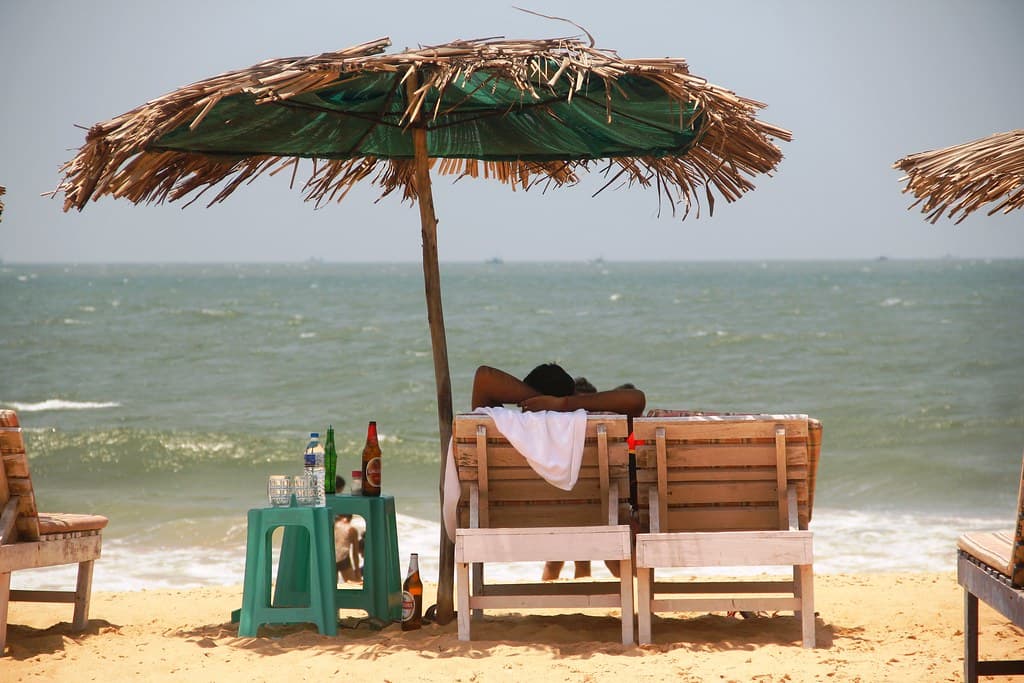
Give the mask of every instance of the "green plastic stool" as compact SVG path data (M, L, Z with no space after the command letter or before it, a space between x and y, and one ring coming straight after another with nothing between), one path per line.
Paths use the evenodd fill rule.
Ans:
M333 544L333 520L336 515L362 516L366 524L362 588L336 588L336 572L332 553L331 567L335 607L365 610L371 618L383 624L401 620L401 600L402 588L397 538L397 525L394 496L368 497L344 495L327 495L327 507L320 510L329 511L332 522L331 537ZM308 565L311 555L308 551L308 537L286 528L282 544L280 562L274 596L274 605L306 604L309 600L309 578L312 574Z
M336 588L333 519L326 508L291 506L293 507L250 509L248 514L247 544L242 606L237 612L238 636L256 636L260 624L313 622L323 635L337 635L337 609L333 603ZM301 567L306 590L301 598L282 603L270 601L272 566L272 533L279 527L285 528L278 570L279 576L284 567ZM288 552L302 551L302 558L286 554L285 538L306 540Z

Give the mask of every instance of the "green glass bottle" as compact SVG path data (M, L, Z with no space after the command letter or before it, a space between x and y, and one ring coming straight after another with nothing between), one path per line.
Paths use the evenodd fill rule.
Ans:
M333 426L329 426L326 437L324 461L325 469L325 494L336 494L336 476L337 456Z

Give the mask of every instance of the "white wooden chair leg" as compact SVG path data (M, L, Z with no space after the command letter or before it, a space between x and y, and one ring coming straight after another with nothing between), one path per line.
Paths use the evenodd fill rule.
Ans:
M87 627L94 561L90 561L80 562L78 572L74 603L74 613L72 626L74 631L82 631Z
M484 595L484 563L472 563L472 595ZM484 613L482 608L472 610L472 617L475 619L482 619Z
M799 602L803 594L801 577L799 565L793 565L791 568L793 596L798 599ZM798 621L802 621L802 610L799 604L798 608L794 610L794 615Z
M469 641L471 637L470 594L470 580L469 563L456 563L457 585L457 607L458 639L461 641Z
M634 641L634 613L632 561L628 559L620 560L620 587L621 607L622 639L623 645L632 645Z
M4 572L0 574L0 657L4 656L5 650L10 589L11 572Z
M652 643L651 630L652 573L651 568L638 567L636 571L638 591L637 595L638 613L638 635L639 645Z
M813 575L813 565L800 565L794 569L799 571L798 588L801 608L800 617L802 631L803 647L808 648L814 648L816 644L814 600Z

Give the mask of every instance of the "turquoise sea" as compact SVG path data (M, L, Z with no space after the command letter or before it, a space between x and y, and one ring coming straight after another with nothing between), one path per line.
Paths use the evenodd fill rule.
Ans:
M397 496L401 553L419 552L425 579L437 579L439 453L433 372L420 265L307 263L288 265L0 265L0 405L20 411L40 507L44 510L103 513L111 519L93 581L96 591L242 583L246 510L264 504L267 475L298 473L308 432L335 426L343 473L357 466L368 420L377 420L384 454L384 490ZM482 363L523 374L538 362L557 361L602 389L628 381L647 391L648 407L811 414L824 422L824 438L813 522L818 572L953 569L955 536L966 530L1010 526L1015 506L1024 430L1024 261L887 261L866 262L442 264L442 285L456 410L468 409L471 374ZM15 587L51 587L69 582L73 569L15 573ZM540 568L528 566L505 570L535 575Z

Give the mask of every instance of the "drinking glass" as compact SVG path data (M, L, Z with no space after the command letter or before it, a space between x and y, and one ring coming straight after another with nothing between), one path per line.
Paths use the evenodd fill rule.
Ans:
M295 475L293 481L293 486L297 504L301 506L312 506L316 504L317 500L317 490L313 478L304 474L299 475Z
M292 478L285 475L271 475L268 479L268 496L271 506L276 507L286 507L290 505L291 497L293 490Z

